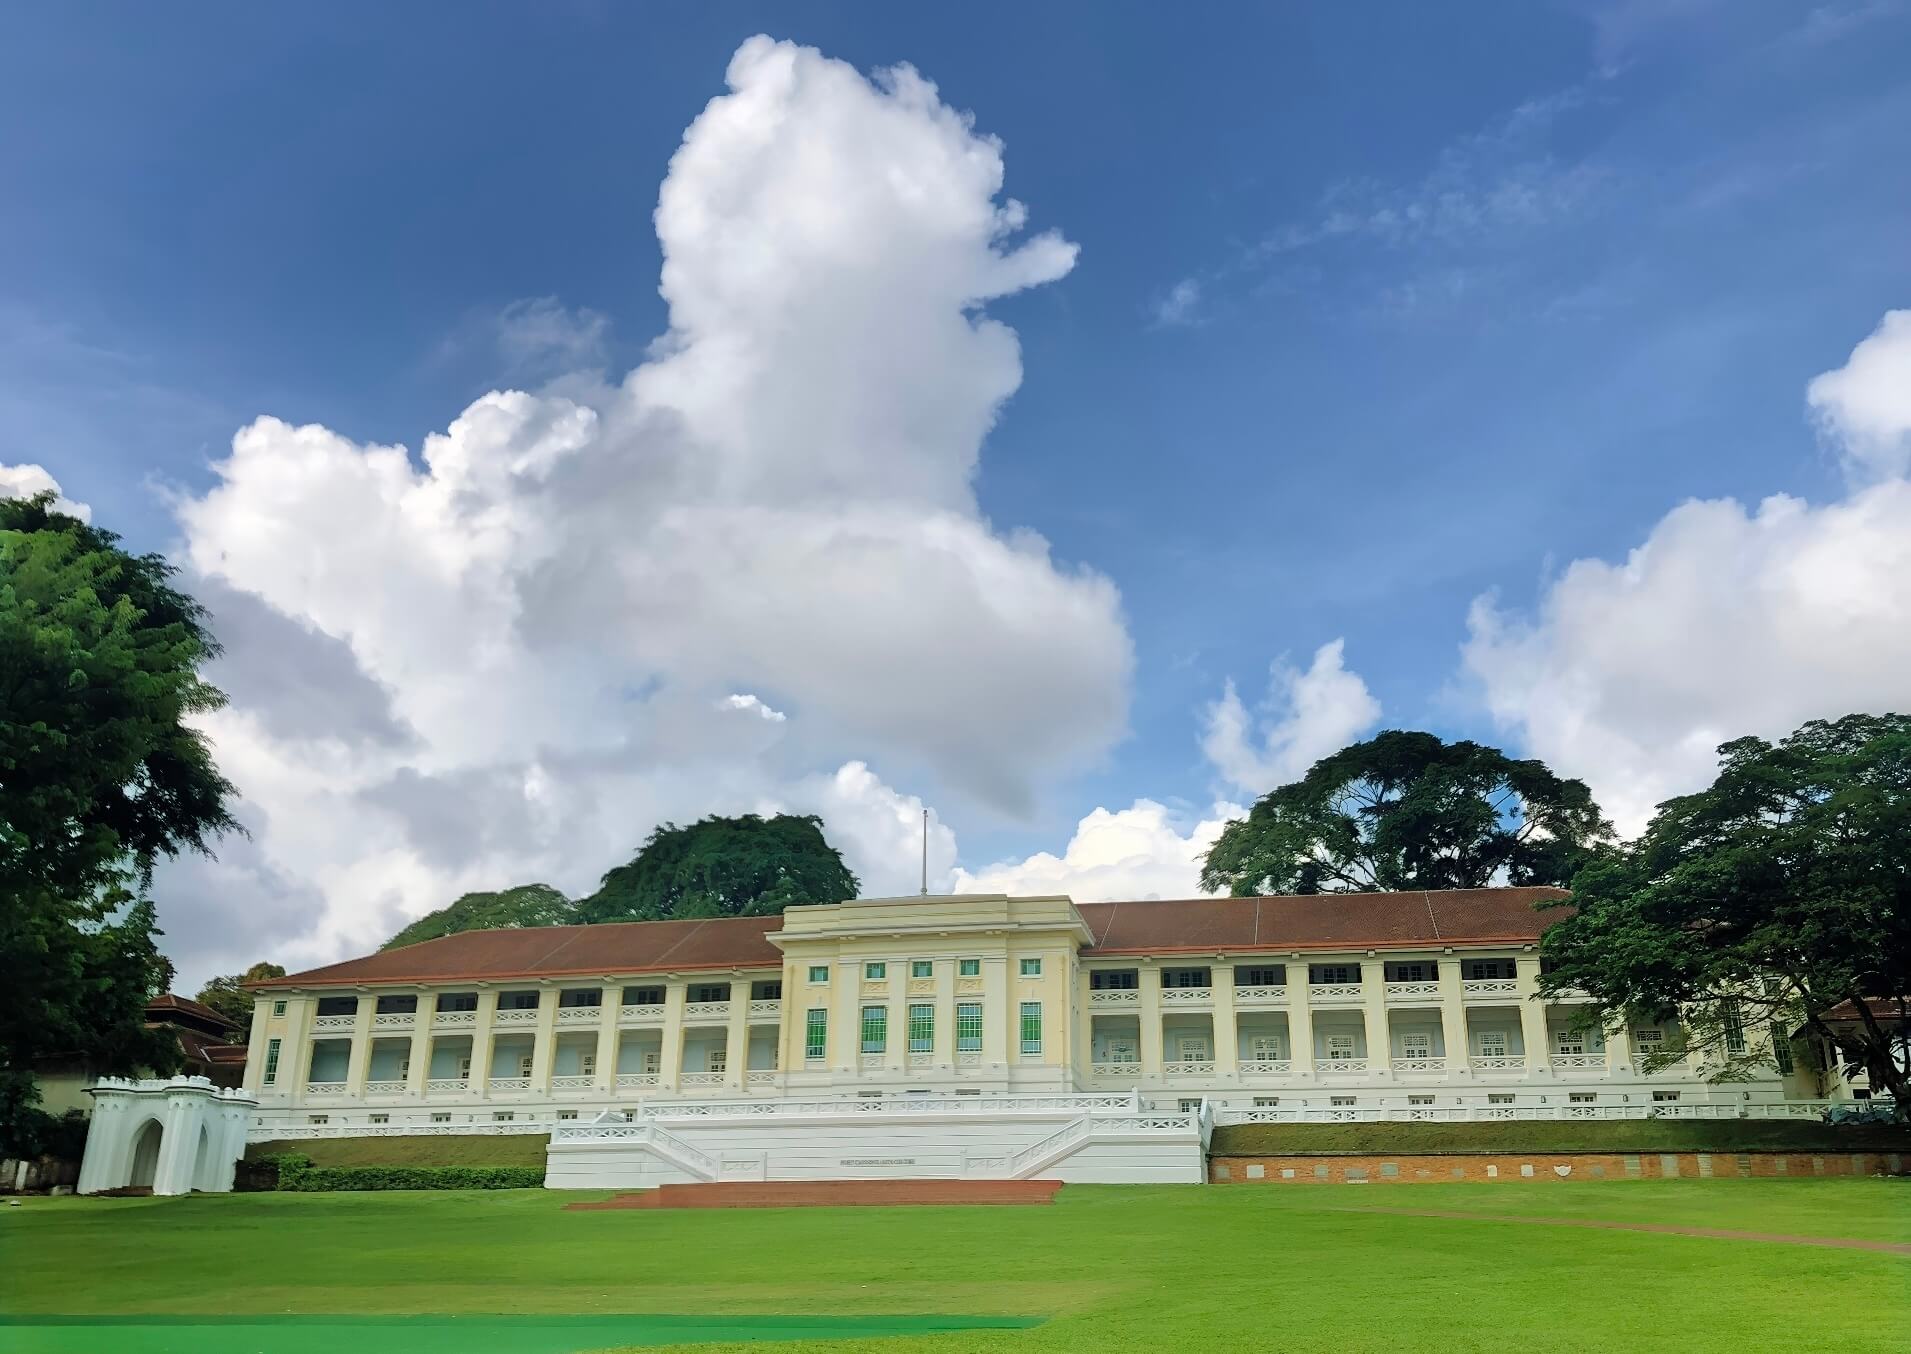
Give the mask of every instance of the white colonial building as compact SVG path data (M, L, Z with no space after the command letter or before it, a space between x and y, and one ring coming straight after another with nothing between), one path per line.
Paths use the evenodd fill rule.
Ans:
M570 1177L576 1184L714 1177L730 1172L803 1175L871 1163L909 1173L1022 1173L1039 1156L1049 1175L1070 1173L1035 1149L1051 1137L1086 1157L1124 1137L1183 1143L1172 1172L1120 1168L1092 1178L1184 1178L1211 1115L1260 1120L1541 1118L1818 1113L1799 1094L1781 1042L1765 1078L1712 1085L1690 1058L1647 1073L1641 1051L1681 1046L1676 1024L1585 1031L1572 1001L1540 1001L1538 941L1562 893L1538 888L1077 904L1062 896L965 895L862 900L792 909L784 916L466 932L258 984L244 1087L258 1102L254 1138L554 1129L553 1184L582 1145L636 1152L651 1167Z

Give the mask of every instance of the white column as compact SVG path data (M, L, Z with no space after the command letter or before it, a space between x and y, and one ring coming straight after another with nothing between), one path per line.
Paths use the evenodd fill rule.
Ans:
M1152 962L1138 965L1137 978L1139 997L1139 1045L1140 1069L1143 1078L1158 1081L1164 1077L1163 1038L1160 971Z
M1363 1020L1366 1040L1369 1075L1381 1080L1390 1081L1392 1048L1388 1015L1385 1003L1384 961L1376 959L1361 961L1361 991Z
M1457 959L1437 960L1437 973L1440 995L1442 1029L1448 1077L1454 1079L1470 1079L1470 1055L1461 968Z
M1520 956L1515 959L1517 991L1525 1053L1526 1075L1530 1077L1550 1077L1550 1054L1545 1007L1537 998L1539 965L1538 956Z
M1629 1025L1622 1019L1617 1027L1606 1031L1606 1056L1608 1076L1612 1077L1621 1074L1636 1075L1635 1051Z
M480 989L477 993L477 1008L471 1034L471 1063L468 1093L474 1097L482 1098L487 1092L493 1048L494 1020L497 1007L497 994L496 990Z
M540 990L537 1017L533 1029L533 1058L529 1089L540 1094L548 1094L554 1058L556 1017L561 992L554 987Z
M268 1037L267 1026L272 1001L278 998L260 996L255 998L243 1079L243 1084L248 1093L256 1093L261 1085Z
M1214 1043L1215 1083L1230 1087L1238 1081L1239 1046L1234 993L1233 969L1230 965L1224 968L1211 968L1212 1020Z
M884 1061L885 1070L893 1080L901 1080L908 1066L907 1037L908 971L909 959L889 959L885 968L887 994L885 1001L888 1012L887 1039Z
M1010 1063L1011 1034L1017 1015L1008 978L1006 956L993 955L982 958L983 992L983 1062L988 1069L1006 1071Z
M666 984L659 1067L659 1090L673 1092L678 1089L682 1069L684 1009L686 990L684 982L672 980Z
M1315 1078L1315 1046L1309 994L1310 965L1304 963L1286 965L1286 992L1288 1004L1291 1071L1296 1083L1311 1084Z
M1088 968L1076 961L1074 965L1075 980L1070 989L1071 997L1072 1018L1069 1023L1071 1033L1070 1064L1072 1071L1072 1090L1082 1090L1087 1088L1091 1074L1092 1052L1092 1012L1090 1004L1090 977Z
M607 985L603 992L595 1055L594 1089L608 1095L614 1090L616 1081L622 993L621 986Z
M435 1018L435 996L420 994L411 1032L407 1067L406 1094L409 1099L422 1099L428 1078L431 1056L432 1024Z
M748 1012L751 999L752 982L747 979L733 981L731 987L731 1000L726 1030L725 1086L740 1092L746 1086L749 1042Z
M357 999L352 1028L345 1093L349 1100L358 1100L363 1098L370 1053L372 1018L376 1003L376 997L362 996Z

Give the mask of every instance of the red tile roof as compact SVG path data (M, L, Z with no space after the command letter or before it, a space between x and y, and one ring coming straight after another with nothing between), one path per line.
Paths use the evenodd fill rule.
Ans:
M1333 950L1522 943L1534 942L1546 927L1571 914L1567 908L1542 914L1537 906L1569 896L1563 888L1521 887L1442 891L1195 899L1172 902L1149 901L1077 905L1095 938L1088 955L1143 954L1213 950Z
M781 927L780 916L520 928L462 932L251 985L260 990L333 984L441 982L466 980L598 975L743 967L780 968L783 956L765 937Z
M172 993L166 993L152 998L146 1005L145 1010L149 1022L167 1023L167 1015L174 1014L187 1017L228 1030L236 1028L234 1022L217 1011L195 1000L184 998Z
M1534 942L1546 927L1570 914L1568 909L1539 912L1538 905L1566 898L1562 889L1524 887L1424 892L1225 898L1080 904L1078 909L1094 937L1085 957L1257 950L1270 952L1520 944ZM463 932L259 983L257 989L335 985L500 980L782 966L781 952L766 938L781 928L779 916L507 929Z

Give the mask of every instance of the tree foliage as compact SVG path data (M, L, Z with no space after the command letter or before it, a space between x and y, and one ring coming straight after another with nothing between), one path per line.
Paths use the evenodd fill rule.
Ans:
M578 920L574 904L554 887L543 883L532 883L492 892L473 892L464 894L446 907L416 919L380 947L390 949L469 930L498 929L560 925Z
M1565 884L1589 854L1612 836L1584 782L1560 778L1538 760L1514 760L1497 749L1470 742L1447 743L1425 732L1387 731L1316 762L1301 780L1272 790L1257 802L1246 818L1229 822L1205 857L1200 884L1210 891L1225 889L1237 896L1486 887L1495 884Z
M143 895L156 860L186 850L206 851L210 838L234 826L225 804L231 791L190 718L220 706L223 696L199 676L199 667L217 652L199 604L171 586L172 569L159 556L127 554L112 534L54 510L52 495L0 500L0 1070L0 1138L38 1132L31 1068L36 1058L78 1057L102 1072L167 1071L178 1061L172 1038L144 1029L144 1003L170 980L171 969L157 951L153 909Z
M255 996L243 984L286 976L286 970L280 965L259 961L240 974L216 976L201 987L195 999L232 1021L236 1028L233 1042L244 1042L249 1038L255 1003Z
M780 814L767 819L756 815L706 818L687 827L668 823L656 828L632 860L605 873L598 891L578 904L580 919L589 922L781 914L788 906L837 902L857 896L860 883L825 837L819 817Z
M1540 982L1547 992L1579 988L1592 998L1588 1018L1603 1024L1679 1017L1686 1040L1666 1056L1697 1051L1715 1079L1739 1079L1770 1063L1770 1033L1782 1039L1804 1026L1896 1098L1900 1118L1911 1109L1904 1065L1904 1030L1879 1014L1911 997L1911 716L1852 715L1835 721L1813 721L1777 744L1746 737L1720 747L1720 772L1710 789L1664 802L1638 842L1589 866L1573 881L1575 915L1547 930L1541 951L1551 964ZM1827 1022L1826 1011L1853 1002L1857 1020Z

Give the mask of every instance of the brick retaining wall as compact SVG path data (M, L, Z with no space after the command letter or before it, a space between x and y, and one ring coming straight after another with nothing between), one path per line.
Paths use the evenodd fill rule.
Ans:
M1899 1153L1845 1153L1755 1152L1747 1153L1595 1153L1284 1156L1212 1157L1208 1167L1211 1182L1328 1183L1586 1179L1723 1178L1895 1175L1906 1174L1906 1157Z

